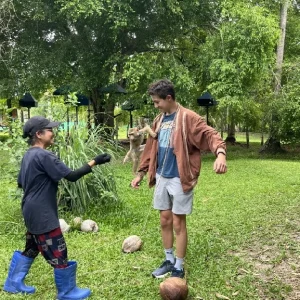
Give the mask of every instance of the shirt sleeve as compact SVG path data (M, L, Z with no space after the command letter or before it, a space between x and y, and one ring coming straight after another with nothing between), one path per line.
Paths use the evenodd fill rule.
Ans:
M61 161L59 160L57 156L50 152L47 152L42 159L41 162L45 172L53 181L57 182L68 175L72 170L68 167Z
M87 164L86 164L82 166L82 167L70 172L66 177L65 175L65 179L69 180L67 181L75 182L82 177L87 174L92 172L92 171L91 167Z

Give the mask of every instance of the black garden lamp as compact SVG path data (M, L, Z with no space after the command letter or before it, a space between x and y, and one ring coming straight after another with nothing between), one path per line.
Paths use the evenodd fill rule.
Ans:
M36 99L29 93L25 93L23 97L19 100L19 103L20 107L27 107L28 109L28 119L30 119L30 109L33 107L37 107L38 105L38 103ZM22 120L23 118L23 113L22 115Z
M136 110L135 106L132 104L130 100L125 101L121 106L121 109L125 111L129 111L130 115L130 128L133 128L133 124L132 111Z
M80 94L76 94L77 100L78 102L75 108L76 110L76 124L78 124L78 110L79 106L89 106L89 98L87 96ZM89 119L89 116L88 117Z
M209 107L217 105L218 103L212 96L209 92L207 92L205 93L197 99L197 102L199 106L206 107L206 111L207 123L209 126Z
M54 97L55 96L59 96L63 95L64 97L64 102L66 103L68 93L71 92L71 87L69 86L62 86L60 87L53 92ZM69 109L67 106L67 136L69 136Z

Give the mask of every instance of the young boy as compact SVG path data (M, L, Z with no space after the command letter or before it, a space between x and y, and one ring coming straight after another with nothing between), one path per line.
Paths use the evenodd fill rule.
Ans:
M149 136L144 150L137 176L131 183L132 187L137 188L145 175L148 171L149 183L150 188L156 184L153 203L154 208L160 211L161 234L166 258L160 267L153 271L152 276L158 278L164 277L171 272L171 276L183 278L185 274L183 265L187 247L187 238L186 215L191 214L193 203L193 190L199 177L201 165L201 150L210 151L216 155L216 160L214 164L214 171L218 174L226 173L226 146L224 142L215 130L207 125L198 114L181 106L175 99L175 92L173 84L167 80L161 80L150 85L148 92L151 97L155 107L159 109L162 113L154 119L153 129L158 135L157 140ZM176 241L176 261L173 252L173 230L175 231Z

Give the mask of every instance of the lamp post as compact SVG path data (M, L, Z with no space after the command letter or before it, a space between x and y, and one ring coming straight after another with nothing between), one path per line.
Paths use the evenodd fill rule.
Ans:
M218 104L218 103L212 96L209 92L206 92L197 99L197 102L199 106L206 107L206 121L209 126L209 108L210 106L214 106Z
M78 125L78 110L79 106L89 106L89 98L84 95L80 94L76 94L76 95L78 102L78 103L75 108L76 110L76 125ZM88 121L89 123L89 120Z
M54 97L55 96L59 96L63 95L64 96L64 100L65 104L67 103L67 99L68 95L71 91L71 87L69 86L61 86L53 92ZM69 139L69 108L67 105L67 139Z
M28 111L28 119L30 119L30 109L33 107L37 107L38 105L38 103L36 99L29 93L25 93L23 97L19 100L19 103L20 107L27 107ZM22 116L22 120L24 120L23 111L21 112Z
M121 106L121 109L127 111L129 111L130 115L130 128L133 128L133 124L132 111L136 110L135 106L132 104L130 100L125 101Z

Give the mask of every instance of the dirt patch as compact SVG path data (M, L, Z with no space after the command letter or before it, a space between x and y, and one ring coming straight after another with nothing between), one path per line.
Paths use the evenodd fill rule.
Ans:
M251 266L251 270L240 269L238 273L238 278L250 273L257 278L256 283L260 298L264 300L278 299L295 300L300 300L300 231L298 232L282 234L276 241L269 241L267 245L263 245L258 243L254 243L246 249L238 252L231 253L232 255L240 257Z

